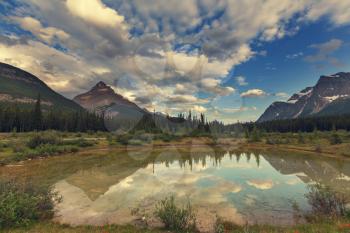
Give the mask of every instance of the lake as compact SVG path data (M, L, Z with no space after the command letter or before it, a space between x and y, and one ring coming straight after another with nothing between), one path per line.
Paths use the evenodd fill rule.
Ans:
M229 221L239 224L247 224L264 223L278 225L286 225L293 224L298 220L295 216L295 210L292 203L296 203L302 211L308 211L309 207L305 195L308 191L308 184L321 183L327 185L339 192L350 194L350 162L336 159L317 156L278 152L241 151L205 146L191 148L183 148L169 147L157 149L147 148L131 148L124 150L103 150L77 156L64 156L35 161L28 161L22 166L1 168L1 175L28 177L39 182L51 184L62 197L62 202L56 206L56 214L55 221L73 225L99 225L115 223L120 224L136 223L143 219L150 225L158 225L157 221L152 216L155 204L160 200L171 195L175 197L180 206L190 201L197 214L200 229L209 229L213 224L217 216Z

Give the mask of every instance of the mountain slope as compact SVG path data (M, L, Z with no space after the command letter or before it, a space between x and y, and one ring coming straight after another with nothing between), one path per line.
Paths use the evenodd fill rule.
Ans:
M258 122L270 121L271 120L294 119L300 117L305 117L323 115L333 115L350 113L350 108L346 107L350 105L350 73L341 72L336 74L328 76L321 76L315 87L309 87L294 95L286 102L276 102L269 106L267 109L258 120Z
M316 116L328 116L337 114L341 115L350 114L350 99L348 98L343 98L345 99L340 99L336 100L328 105L318 113L317 112Z
M21 104L30 105L35 103L38 96L40 94L42 100L42 104L44 108L51 107L67 110L80 110L82 109L79 105L72 101L66 98L54 91L38 78L31 74L13 66L4 63L0 63L0 102L7 103L17 103Z

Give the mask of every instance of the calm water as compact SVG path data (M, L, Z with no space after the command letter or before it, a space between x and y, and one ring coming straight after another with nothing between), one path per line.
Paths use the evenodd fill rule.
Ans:
M323 159L309 156L293 155L272 155L244 152L215 151L211 148L201 149L197 151L181 152L174 148L161 151L149 161L145 161L144 151L130 152L124 156L128 156L133 160L142 160L142 166L123 167L123 169L114 166L119 161L112 161L108 164L78 171L70 176L57 182L55 186L57 191L63 196L63 201L58 207L58 220L65 223L78 224L130 223L141 216L151 215L156 201L173 194L180 203L185 203L189 199L198 213L199 218L215 218L216 215L239 224L252 223L290 224L294 222L293 215L292 203L296 201L302 210L307 210L308 206L304 196L307 191L307 185L318 182L330 185L338 191L349 192L350 182L350 164L332 159ZM140 212L137 216L130 214L135 207Z
M225 219L240 224L251 223L294 224L292 203L296 201L302 210L308 210L307 202L304 197L308 184L319 182L330 186L337 191L350 194L350 163L345 161L319 157L288 154L270 154L255 152L230 152L223 149L218 150L209 147L186 150L171 148L151 152L147 150L123 152L104 152L105 156L87 155L71 161L60 158L43 162L37 162L26 166L22 172L29 173L35 169L33 176L41 179L44 172L46 179L55 184L55 189L62 195L63 201L57 207L56 221L73 225L86 224L102 225L108 223L115 223L119 224L132 223L143 216L150 219L157 201L169 195L174 195L179 203L185 203L189 199L196 210L200 224L204 227L213 223L216 215L220 216Z

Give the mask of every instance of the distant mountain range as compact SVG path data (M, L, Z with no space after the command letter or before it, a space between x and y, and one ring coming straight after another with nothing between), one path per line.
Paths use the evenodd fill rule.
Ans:
M114 90L103 82L99 82L88 92L78 95L72 100L66 98L54 91L38 78L27 72L13 66L4 63L0 63L0 103L13 104L19 104L23 106L32 105L36 102L39 95L40 95L43 109L53 107L57 109L68 110L81 110L85 109L89 111L103 112L106 116L113 117L135 118L140 119L147 111L141 108L134 103L128 100L122 96L114 92Z
M146 110L141 108L121 95L117 93L109 86L103 82L99 82L88 92L78 95L72 100L66 98L54 91L38 78L27 72L8 64L0 63L0 103L31 105L35 103L40 93L43 109L53 107L57 109L78 111L85 109L102 113L107 117L132 120L139 120L146 114L150 113ZM308 87L294 95L285 102L276 102L269 106L258 120L260 122L275 120L279 120L318 116L335 115L350 114L350 73L341 72L336 74L328 76L321 76L315 87Z
M275 102L266 109L266 110L258 120L260 122L275 120L293 119L297 118L332 115L350 114L350 73L341 72L336 74L328 76L321 76L315 87L308 87L298 93L293 95L287 102Z

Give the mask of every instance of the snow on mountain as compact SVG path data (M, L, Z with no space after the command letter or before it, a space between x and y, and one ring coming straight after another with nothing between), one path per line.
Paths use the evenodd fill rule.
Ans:
M295 94L286 102L276 102L269 106L258 120L259 122L282 119L291 119L301 117L306 117L316 115L326 108L327 108L327 114L336 114L339 109L335 105L342 100L342 106L344 105L344 101L350 101L350 73L341 72L336 74L327 76L321 76L315 87L308 87L300 92ZM332 105L332 110L328 110L328 105Z

